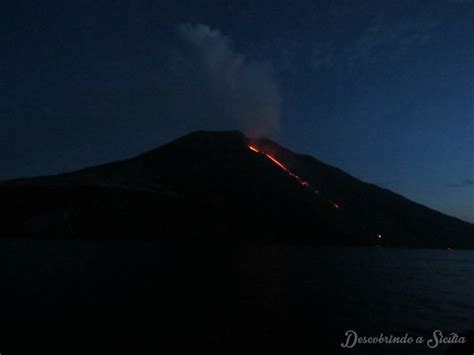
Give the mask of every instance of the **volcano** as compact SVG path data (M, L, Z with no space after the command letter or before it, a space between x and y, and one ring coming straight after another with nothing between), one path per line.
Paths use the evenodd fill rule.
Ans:
M268 139L251 139L239 132L213 132L197 131L134 158L58 175L10 181L0 184L3 209L2 235L9 237L23 236L42 238L117 238L234 240L243 241L322 245L358 245L428 247L450 249L474 247L474 225L443 214L411 201L393 192L359 180L310 156L297 154Z

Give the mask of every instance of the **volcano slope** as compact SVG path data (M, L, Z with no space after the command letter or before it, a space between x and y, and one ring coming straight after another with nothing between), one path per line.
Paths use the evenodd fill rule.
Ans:
M10 237L23 236L38 238L162 239L270 242L321 245L365 245L452 248L472 248L474 244L474 225L443 214L411 201L393 192L359 180L310 156L297 154L267 139L251 139L236 131L220 132L197 131L131 159L115 162L58 175L8 181L0 184L3 209L2 235Z

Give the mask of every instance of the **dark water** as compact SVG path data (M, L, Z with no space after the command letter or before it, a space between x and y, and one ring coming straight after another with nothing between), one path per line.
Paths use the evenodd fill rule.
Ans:
M452 332L462 333L474 328L474 251L458 251L402 249L346 248L323 249L294 248L292 252L292 270L298 276L292 288L311 324L310 320L322 315L336 323L338 329L355 330L359 335L374 336L381 334L408 334L414 337L422 336L427 340L432 338L433 331L440 330L446 335ZM439 354L446 350L446 345L431 349L425 343L421 345L392 344L383 348L383 353ZM371 345L357 346L352 349L356 354L371 351Z
M339 344L345 340L344 331L352 329L362 336L377 336L381 333L431 338L433 331L440 330L446 335L452 332L462 333L474 329L474 251L462 251L352 248L266 247L236 245L207 245L199 243L174 243L106 241L95 242L75 241L39 241L2 239L0 243L0 265L1 295L0 318L4 330L0 337L0 352L4 354L27 353L178 353L179 349L190 353L225 354L270 353L435 354L445 353L446 345L431 349L424 344L414 345L393 344L385 346L357 345L352 349L342 349Z

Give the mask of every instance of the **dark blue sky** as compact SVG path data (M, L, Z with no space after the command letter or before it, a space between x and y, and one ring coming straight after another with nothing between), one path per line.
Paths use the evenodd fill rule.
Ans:
M381 185L440 211L474 222L474 0L415 1L148 1L104 1L44 2L19 0L0 4L0 179L54 173L131 156L162 144L194 129L241 129L254 134L268 134L293 150L308 153L361 179Z

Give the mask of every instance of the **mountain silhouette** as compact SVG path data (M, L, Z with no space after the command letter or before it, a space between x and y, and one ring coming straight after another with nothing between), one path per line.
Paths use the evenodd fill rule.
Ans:
M131 159L106 164L59 175L9 181L0 184L0 190L4 207L2 235L10 237L21 236L57 238L133 238L230 240L322 245L360 245L453 248L474 248L474 225L446 215L409 200L388 190L359 180L310 156L297 154L268 139L251 139L236 131L222 132L197 131Z

